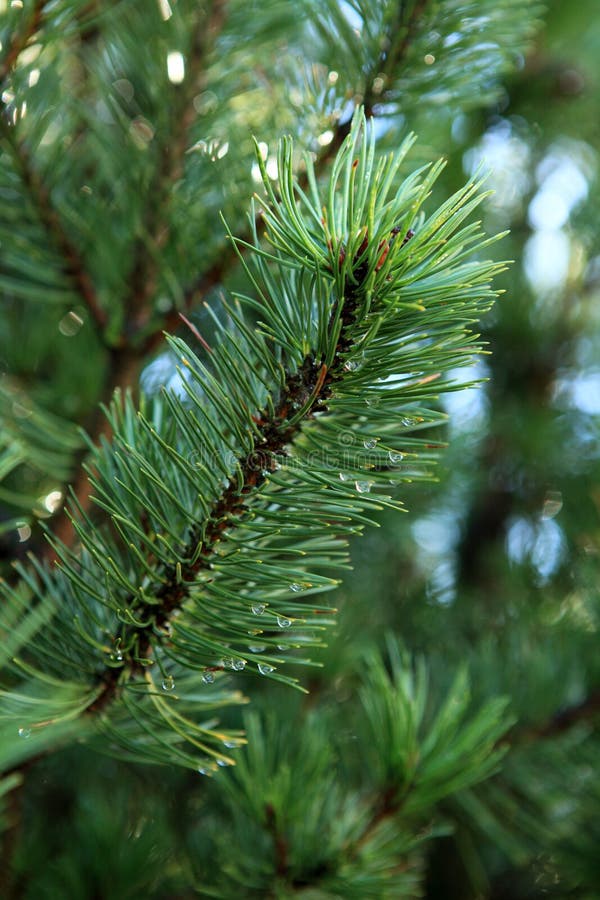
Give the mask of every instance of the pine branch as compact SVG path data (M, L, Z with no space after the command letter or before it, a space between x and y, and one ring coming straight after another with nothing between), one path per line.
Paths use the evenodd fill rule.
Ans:
M202 769L221 759L222 736L195 724L177 710L199 710L211 697L199 701L198 681L219 683L223 669L243 670L294 683L276 670L285 661L278 646L317 646L330 611L289 597L317 594L338 584L326 571L347 566L346 538L369 522L368 509L399 505L388 496L389 484L428 476L435 457L428 440L411 434L443 419L429 404L439 392L439 376L472 356L478 345L469 328L494 297L487 283L499 265L468 260L483 245L476 225L462 224L481 199L477 184L468 184L427 220L419 212L441 167L415 174L398 185L397 173L412 142L407 140L398 154L375 163L373 135L363 118L355 117L351 133L336 159L326 193L322 197L309 162L309 195L293 185L294 153L289 140L280 145L277 192L265 173L263 217L272 249L265 250L254 235L253 268L246 271L254 295L240 295L227 306L231 329L217 320L217 340L204 363L180 339L168 339L181 364L185 403L167 392L162 400L137 413L131 401L115 400L108 414L114 442L91 450L91 480L98 505L110 514L112 529L102 532L75 502L73 523L82 549L70 549L54 541L61 568L49 574L38 564L21 574L33 596L41 592L62 612L28 647L27 673L58 667L64 688L73 691L68 710L88 711L104 731L133 754L198 766L198 757L177 746L183 739L207 754ZM256 330L242 314L243 308L262 317ZM165 698L156 686L152 668L161 672ZM252 632L261 643L245 655ZM148 733L143 743L131 736L136 729Z
M136 630L139 636L138 655L143 661L150 655L155 629L165 629L175 611L180 611L190 594L190 585L195 583L202 571L210 572L218 545L229 527L235 527L236 519L244 513L252 497L267 479L267 473L276 471L277 460L286 456L286 450L299 435L304 421L312 419L319 406L324 413L335 386L344 376L344 355L350 349L346 330L354 326L358 302L357 289L349 287L344 300L342 319L343 323L333 354L333 364L328 367L324 362L319 366L311 356L305 357L299 372L287 372L275 408L270 403L255 416L255 450L237 463L238 473L229 479L227 487L215 501L207 516L208 526L192 528L182 556L191 562L167 568L162 576L163 586L157 594L161 610L147 628ZM111 669L103 691L93 704L90 710L97 711L113 700L118 688L119 670ZM133 617L142 616L144 605L129 596ZM289 424L291 410L303 406L303 416L293 425ZM334 330L340 312L333 310L330 317L328 331ZM199 556L195 548L202 546Z

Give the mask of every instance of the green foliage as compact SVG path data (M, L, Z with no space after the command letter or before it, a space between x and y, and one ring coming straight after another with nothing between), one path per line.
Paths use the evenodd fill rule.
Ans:
M92 892L97 896L133 900L142 896L157 896L156 889L162 890L162 896L174 896L183 886L177 875L178 848L174 846L169 826L169 815L164 796L158 809L158 796L149 792L151 783L136 779L132 769L119 768L107 760L102 768L97 766L97 757L79 750L64 753L71 775L68 785L61 784L59 756L45 760L42 777L33 778L25 814L27 826L14 861L15 875L27 884L25 896L45 898L71 897L75 900L87 900ZM48 815L42 817L37 814L43 808Z
M216 817L209 832L195 828L191 853L196 862L201 895L228 898L243 890L248 897L292 897L298 892L311 898L420 897L422 846L444 832L444 824L433 816L439 798L489 776L503 752L493 748L509 722L503 714L505 701L496 701L475 712L468 699L468 683L464 671L459 673L445 697L428 687L423 662L416 664L390 640L388 672L381 655L373 650L361 665L360 703L348 711L344 705L303 713L299 708L287 723L271 712L261 718L252 711L245 718L249 746L213 800ZM232 836L237 852L231 853Z

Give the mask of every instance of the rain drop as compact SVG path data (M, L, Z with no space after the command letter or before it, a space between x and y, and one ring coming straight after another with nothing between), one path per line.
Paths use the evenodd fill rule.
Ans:
M304 590L304 586L302 584L298 583L292 583L290 586L290 590L296 593L300 592Z
M223 743L224 747L228 749L239 749L242 745L240 741L236 740L225 740Z
M175 686L175 682L173 676L168 675L163 678L162 683L162 687L163 691L168 692L174 690Z
M262 652L266 649L266 645L262 644L257 644L259 645L248 645L248 648L250 652L254 653L258 653Z
M355 484L356 491L360 493L369 493L371 489L371 482L361 481L356 481Z
M206 684L210 684L214 682L215 678L215 676L213 672L208 670L203 673L202 677L202 681Z
M274 671L274 667L270 665L262 663L258 663L258 669L259 673L263 675L268 675Z
M369 407L376 407L378 406L380 402L380 398L376 396L372 397L365 398L365 404Z
M339 479L343 482L349 480L350 475L349 477L346 473L340 472L339 475Z
M375 448L377 443L377 439L368 439L363 442L364 449L371 450Z
M285 617L281 616L277 616L277 622L279 627L282 628L286 628L290 627L292 623L290 618Z
M389 460L392 464L396 464L402 461L404 455L400 452L390 451L388 455L389 456Z
M258 616L263 614L266 608L266 605L262 603L253 604L251 608L254 615Z
M232 764L231 763L231 762L225 759L218 759L217 761L217 765L221 767L226 767Z
M234 659L232 662L232 669L235 671L240 671L244 670L247 662L243 659Z
M29 739L31 736L31 729L29 728L22 727L18 729L18 736L23 739Z
M349 360L345 362L344 366L344 370L347 371L355 371L358 367L358 362L353 360Z
M233 662L234 662L232 658L223 658L222 662L221 663L223 668L233 668Z

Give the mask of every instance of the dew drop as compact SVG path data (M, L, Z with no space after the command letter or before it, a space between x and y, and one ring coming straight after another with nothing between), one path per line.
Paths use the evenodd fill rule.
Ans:
M232 765L230 764L232 763L227 760L223 759L218 759L216 764L220 767L226 767Z
M221 663L224 669L225 668L233 668L233 662L234 662L233 658L224 658Z
M415 419L408 417L402 417L400 420L400 424L405 427L409 427L415 424Z
M244 670L247 662L243 659L234 659L232 662L232 669L235 671L240 671Z
M368 439L363 442L364 449L371 450L375 448L377 444L377 439Z
M283 644L279 644L278 643L277 648L279 651L285 651L289 650L290 646L291 645Z
M121 637L114 638L114 649L112 653L110 658L115 661L122 661L124 657L123 652L121 646Z
M261 603L252 604L252 613L257 616L262 615L266 609L266 605Z
M198 771L199 774L204 776L209 775L209 771L207 768L203 767L199 767L197 771Z
M254 645L248 645L248 648L250 652L254 653L258 653L262 652L266 649L266 645L262 644L258 644Z
M224 747L228 749L239 749L242 745L241 741L235 740L225 740L223 743Z
M360 493L369 493L371 489L371 482L363 481L356 481L355 484L356 491Z
M345 362L344 366L344 370L349 372L354 371L358 368L358 362L354 360L349 360Z
M290 586L290 590L296 593L301 592L304 590L304 586L302 584L298 583L292 583Z
M18 736L23 739L29 739L31 736L31 728L22 727L18 729Z
M280 628L286 628L290 627L292 623L290 619L286 617L281 616L277 616L277 622Z
M388 455L389 456L389 460L392 464L396 464L402 461L404 455L400 452L390 451Z
M270 665L262 663L258 663L258 669L259 673L263 675L268 675L274 671L274 667Z
M339 475L339 479L343 482L349 480L350 475L349 477L346 473L340 472Z
M215 679L215 674L211 671L205 671L202 676L202 680L205 684L209 684L213 683Z
M365 398L365 404L369 407L375 407L379 406L380 402L380 398L376 396L372 397Z
M162 683L162 687L163 691L168 692L174 690L175 686L175 682L173 676L168 675L163 678Z

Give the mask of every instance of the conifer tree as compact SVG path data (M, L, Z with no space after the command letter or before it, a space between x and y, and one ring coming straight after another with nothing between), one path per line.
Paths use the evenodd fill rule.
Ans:
M527 193L532 226L555 196L567 207L563 223L592 190L595 155L571 124L548 119L538 139L526 130L534 83L547 90L542 12L537 3L508 0L320 0L316 2L12 0L0 5L0 268L2 361L0 467L4 564L1 588L0 725L4 897L266 897L347 898L593 896L597 886L591 802L600 792L591 724L598 707L594 684L594 535L587 482L598 470L575 396L588 375L598 331L584 341L595 269L586 265L592 225L573 241L570 283L545 284L535 272L535 241L526 250L529 296L492 303L502 289L520 283L502 260L523 255L505 226L523 227ZM561 63L554 76L561 97L585 101L585 67L599 41L592 29L578 70ZM511 184L478 163L496 140L518 169ZM484 397L494 412L460 427L460 398ZM556 524L555 518L578 497L588 525ZM527 390L521 430L511 422L511 399L525 384ZM567 482L560 466L563 452L582 460ZM565 767L576 788L566 794L559 775ZM576 20L551 10L557 29ZM537 195L528 170L539 158ZM552 459L535 470L536 452ZM559 434L564 449L546 451Z

